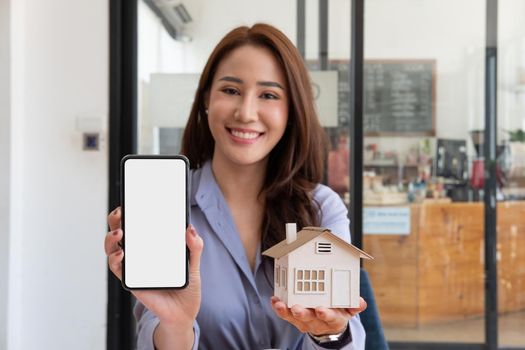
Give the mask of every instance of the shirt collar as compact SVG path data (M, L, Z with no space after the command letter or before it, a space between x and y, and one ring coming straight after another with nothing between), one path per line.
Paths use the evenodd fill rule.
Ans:
M197 184L195 195L192 199L192 205L196 204L203 210L213 206L217 207L219 205L219 201L223 194L221 193L212 171L211 164L211 160L206 161L193 179L196 186Z

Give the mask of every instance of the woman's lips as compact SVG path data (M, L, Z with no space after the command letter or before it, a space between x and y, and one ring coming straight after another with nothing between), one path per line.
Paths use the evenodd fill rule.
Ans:
M253 130L247 129L231 128L227 128L231 137L235 142L240 143L247 144L251 144L257 141L263 133Z

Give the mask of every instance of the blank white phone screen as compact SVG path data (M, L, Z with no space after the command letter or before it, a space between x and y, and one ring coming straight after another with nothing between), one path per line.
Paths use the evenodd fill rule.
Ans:
M136 159L130 158L124 162L124 215L125 283L128 288L174 288L184 286L186 279L186 244L185 240L186 222L186 163L181 159Z

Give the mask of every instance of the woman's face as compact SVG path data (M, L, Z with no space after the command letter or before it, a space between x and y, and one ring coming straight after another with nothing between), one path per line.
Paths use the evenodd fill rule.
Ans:
M244 45L234 50L221 61L214 76L207 103L209 126L215 142L214 161L224 161L239 165L251 165L266 161L268 155L284 134L288 118L288 96L285 76L277 60L268 49L249 45Z

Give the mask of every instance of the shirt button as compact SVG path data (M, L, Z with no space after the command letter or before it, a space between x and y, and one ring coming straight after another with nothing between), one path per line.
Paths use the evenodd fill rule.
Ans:
M258 299L254 299L254 301L253 301L255 305L260 305L260 300Z

